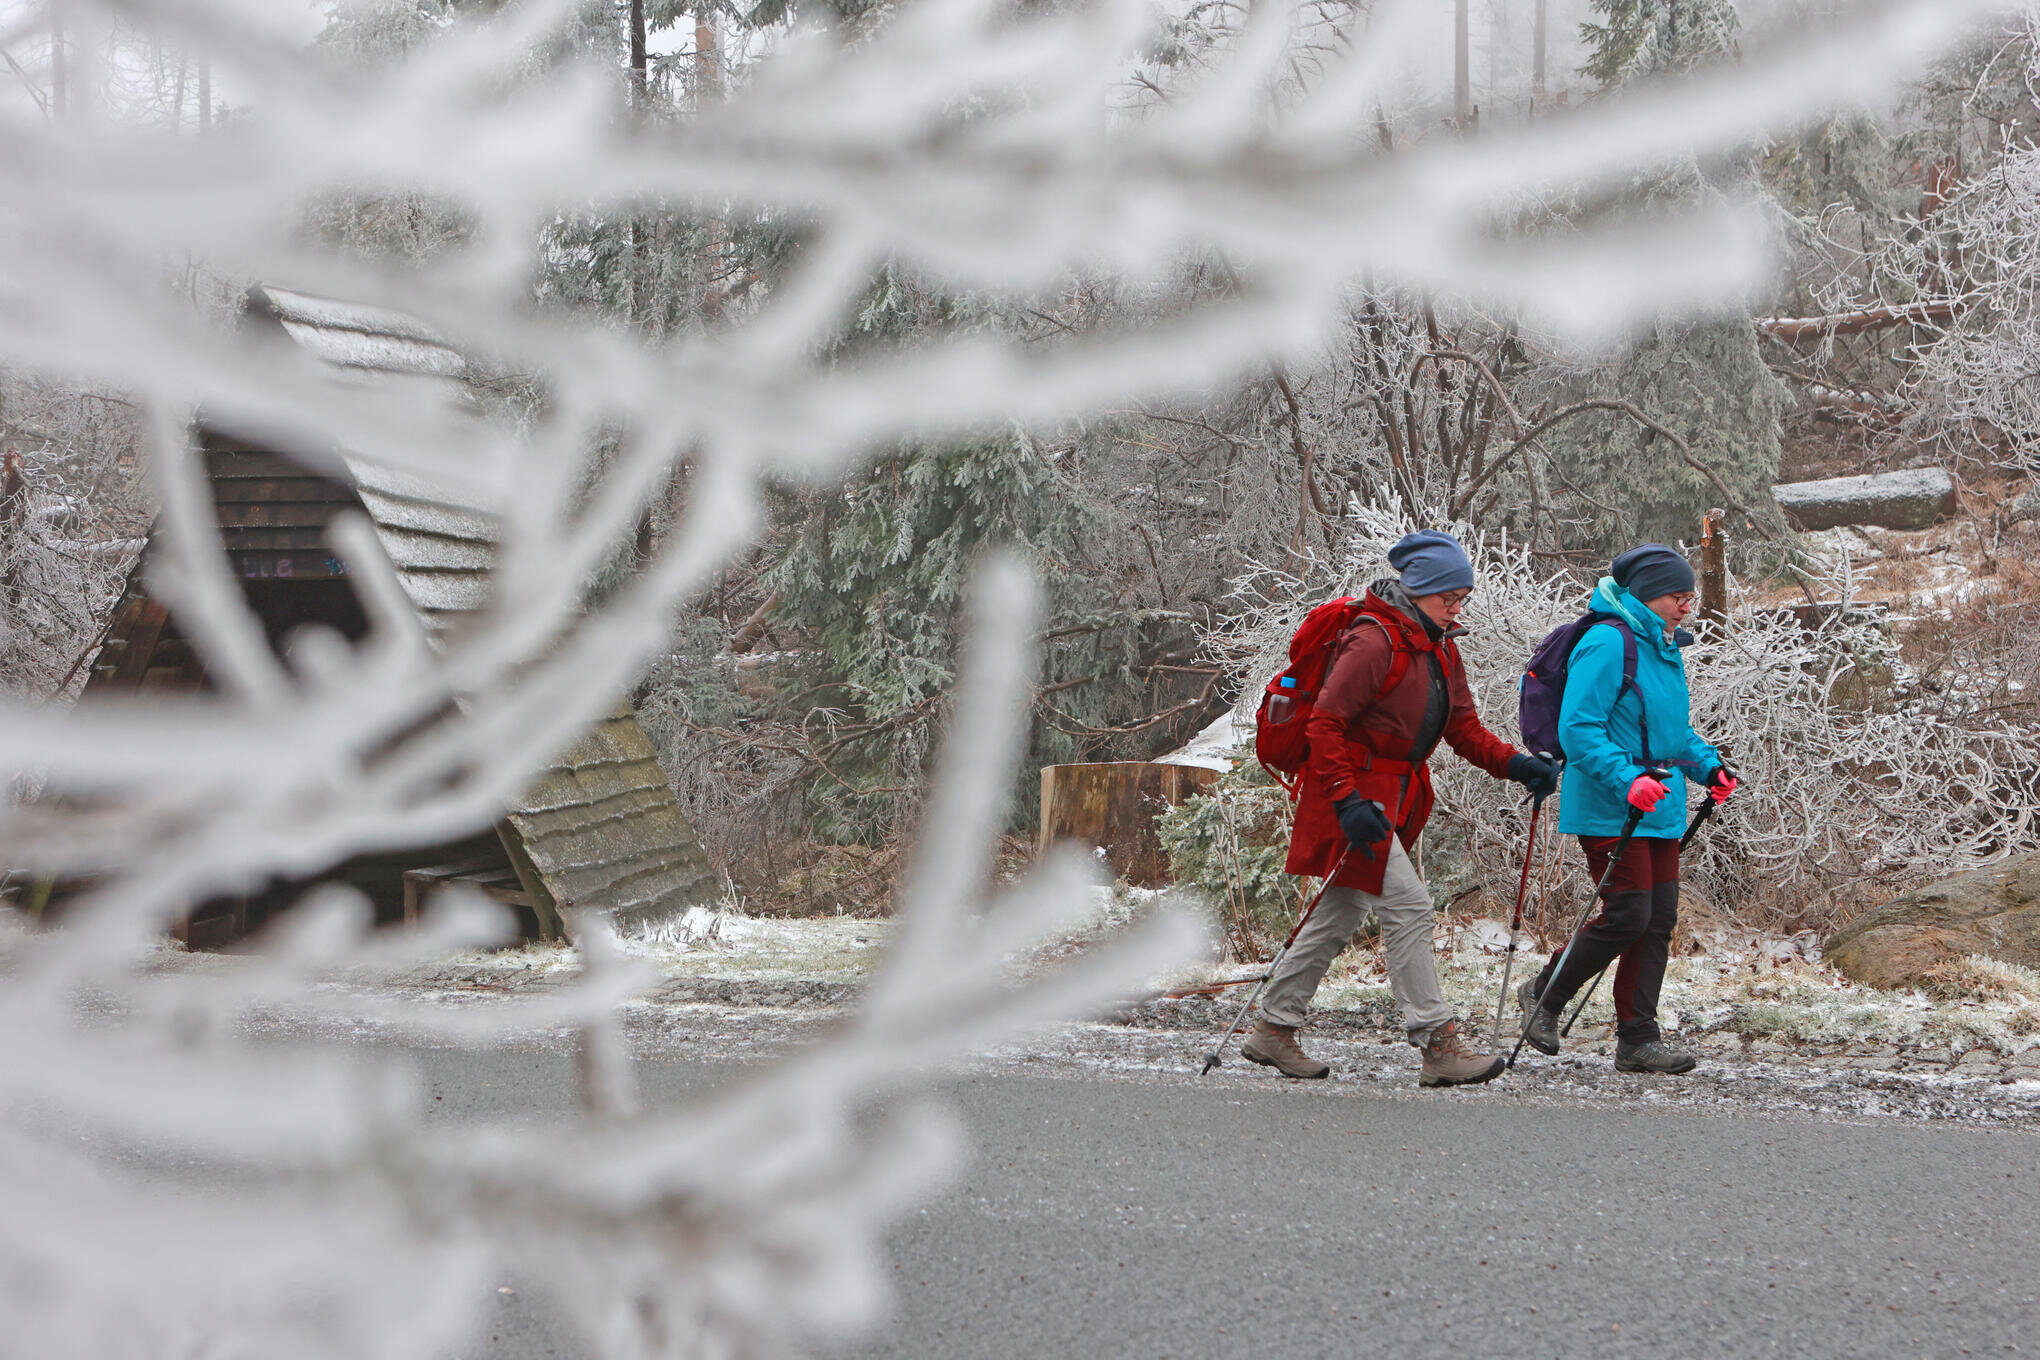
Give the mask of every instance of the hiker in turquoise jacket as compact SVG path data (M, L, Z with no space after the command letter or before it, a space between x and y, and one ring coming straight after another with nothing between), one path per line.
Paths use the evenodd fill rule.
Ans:
M1601 880L1632 808L1645 814L1602 890L1601 911L1582 927L1561 975L1553 977L1559 954L1518 992L1527 1017L1526 1042L1549 1055L1559 1051L1558 1018L1578 990L1614 962L1618 1070L1678 1073L1693 1069L1694 1057L1663 1040L1655 1015L1677 914L1680 837L1685 826L1687 780L1698 780L1718 803L1737 786L1717 751L1691 729L1689 692L1681 651L1694 640L1680 625L1694 608L1695 573L1677 551L1647 543L1618 556L1594 593L1590 608L1617 621L1588 628L1569 657L1558 733L1566 759L1561 790L1560 831L1579 836L1593 881ZM1633 683L1625 675L1631 644L1635 655ZM1648 772L1652 767L1669 772L1662 781Z

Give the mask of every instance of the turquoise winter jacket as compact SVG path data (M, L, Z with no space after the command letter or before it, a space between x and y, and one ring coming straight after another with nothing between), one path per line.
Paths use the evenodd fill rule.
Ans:
M1638 648L1634 689L1623 690L1623 640L1617 627L1602 624L1587 630L1571 655L1560 713L1559 738L1567 759L1562 780L1560 831L1593 836L1617 836L1630 809L1625 797L1632 782L1644 773L1642 720L1646 722L1651 758L1672 770L1667 796L1638 824L1637 836L1677 838L1685 830L1687 779L1699 784L1720 761L1719 753L1695 734L1690 725L1690 696L1680 649L1665 635L1663 621L1609 577L1602 577L1589 606L1597 611L1619 615L1630 622Z

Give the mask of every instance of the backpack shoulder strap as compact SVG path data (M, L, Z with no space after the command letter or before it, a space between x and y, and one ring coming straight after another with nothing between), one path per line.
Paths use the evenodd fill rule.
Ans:
M1601 620L1616 627L1623 644L1623 675L1621 688L1634 690L1639 656L1637 640L1633 629L1625 619L1611 615Z
M1624 690L1636 693L1639 704L1639 723L1643 762L1647 767L1657 764L1651 754L1648 730L1647 709L1636 683L1639 652L1634 628L1624 619L1613 614L1600 621L1615 625L1623 645L1623 675L1616 696L1618 700Z
M1371 623L1381 630L1389 645L1391 656L1389 667L1382 684L1375 697L1377 702L1395 689L1407 674L1410 666L1410 648L1405 645L1395 629L1390 628L1386 622L1371 614L1362 613L1357 615L1348 635L1362 623Z

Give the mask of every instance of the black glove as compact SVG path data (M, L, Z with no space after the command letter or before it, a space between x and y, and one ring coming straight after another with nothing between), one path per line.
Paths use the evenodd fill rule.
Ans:
M1522 785L1534 796L1540 798L1549 796L1557 791L1559 783L1559 769L1554 763L1533 755L1519 753L1509 759L1506 769L1507 778Z
M1348 839L1349 844L1370 861L1374 858L1373 844L1386 840L1390 833L1390 828L1381 810L1372 802L1355 793L1336 801L1333 806L1342 830Z

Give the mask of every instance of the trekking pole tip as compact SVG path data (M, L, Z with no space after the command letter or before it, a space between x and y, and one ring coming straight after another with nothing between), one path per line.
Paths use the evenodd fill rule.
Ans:
M1222 1064L1220 1056L1215 1050L1205 1055L1203 1067L1199 1073L1200 1077L1206 1075L1214 1068Z

